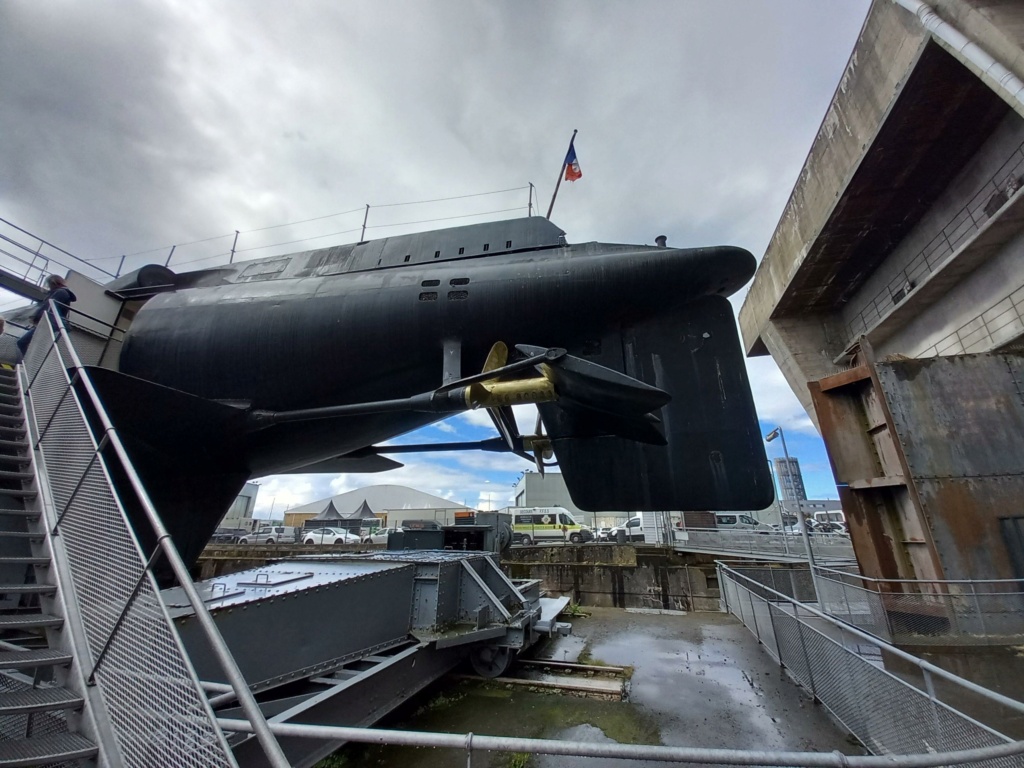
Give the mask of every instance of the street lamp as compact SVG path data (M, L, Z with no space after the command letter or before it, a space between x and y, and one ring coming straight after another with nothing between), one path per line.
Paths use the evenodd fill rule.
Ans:
M820 595L817 584L815 569L815 563L810 540L807 521L802 512L802 504L795 490L795 484L792 480L792 465L786 444L782 427L778 426L766 435L765 440L768 444L777 438L781 440L783 451L786 461L787 473L790 477L790 484L794 489L794 499L797 505L798 517L811 575L815 591L816 597L820 602ZM780 473L776 473L779 484L779 490L781 496L783 487L782 477ZM786 529L783 521L783 531Z

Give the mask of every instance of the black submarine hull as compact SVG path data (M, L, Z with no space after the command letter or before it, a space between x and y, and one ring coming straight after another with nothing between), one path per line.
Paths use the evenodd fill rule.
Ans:
M750 252L734 247L679 249L594 243L566 246L560 229L534 218L320 250L179 276L177 290L152 296L137 314L121 348L120 371L99 384L110 393L142 472L163 490L153 502L186 520L196 533L176 532L197 542L215 526L230 491L246 477L313 470L444 417L438 413L403 411L284 423L256 430L246 428L245 415L255 410L281 412L409 397L440 387L447 354L457 348L463 376L479 372L494 342L565 348L569 353L663 389L673 399L656 413L666 445L653 445L615 436L555 403L541 406L541 414L574 503L586 510L759 509L770 504L773 492L729 297L752 277L756 262ZM481 234L485 244L465 255L453 245ZM488 252L489 243L505 241L506 252Z

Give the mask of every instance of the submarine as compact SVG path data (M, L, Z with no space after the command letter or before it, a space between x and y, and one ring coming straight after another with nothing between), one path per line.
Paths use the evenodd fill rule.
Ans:
M518 454L542 470L557 462L574 503L584 510L744 510L765 508L774 495L729 296L749 281L757 265L751 253L736 247L679 248L591 242L569 245L564 231L545 218L528 217L352 243L180 273L152 264L105 285L106 293L124 302L118 325L125 330L116 364L87 369L136 468L186 563L195 561L227 506L249 478L288 473L385 471L402 465L393 456L412 450L500 450ZM386 441L474 407L488 410L498 437L485 441L415 446L385 446ZM510 407L535 402L539 416L535 435L520 435Z

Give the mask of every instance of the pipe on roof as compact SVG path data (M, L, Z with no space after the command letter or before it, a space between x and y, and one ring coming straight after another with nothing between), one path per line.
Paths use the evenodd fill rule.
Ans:
M977 43L973 41L951 24L942 19L932 7L920 0L890 0L895 4L902 7L917 16L924 27L936 38L951 47L995 82L1000 90L1020 107L1024 107L1024 82L1005 66L999 62Z

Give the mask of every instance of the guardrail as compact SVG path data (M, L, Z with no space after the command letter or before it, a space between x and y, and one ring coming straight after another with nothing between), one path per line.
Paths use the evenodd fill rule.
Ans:
M1024 144L1015 149L999 169L989 178L982 183L970 199L924 247L852 318L844 329L847 343L869 330L872 324L882 319L926 278L945 264L954 253L968 241L1011 197L1019 192L1021 176L1024 172Z
M833 616L885 640L902 644L957 644L1002 645L1019 643L1024 636L1024 580L879 580L836 569L818 567L816 571L820 608Z
M780 556L790 559L806 559L806 551L801 534L775 531L734 530L686 528L673 530L673 546L680 549L755 556ZM810 538L812 552L816 560L829 561L854 561L853 547L848 536L837 534L812 534Z
M59 268L64 270L75 269L92 278L101 279L112 279L114 274L41 238L5 219L0 218L0 267L21 279L36 286L42 286L45 277Z
M915 356L920 357L945 356L986 351L1010 343L1019 336L1024 328L1024 288L1018 288L1002 299L930 347Z
M86 681L100 692L103 721L109 723L118 754L105 757L110 764L138 766L167 765L204 767L236 764L161 599L152 570L162 556L171 566L263 747L269 763L280 768L289 765L189 576L188 572L141 483L73 345L68 342L67 328L52 301L30 344L21 371L34 448L37 452L45 519L50 530L53 554L67 611L71 614L71 640ZM108 473L111 461L125 477L158 543L149 558L143 553ZM101 431L97 442L79 398L87 400Z
M868 748L877 755L901 755L992 747L1014 741L1000 729L1020 728L1024 704L965 680L835 619L721 563L718 568L724 609L739 618L764 646L766 651ZM1019 757L995 757L976 763L987 768L1009 768L1022 765Z

